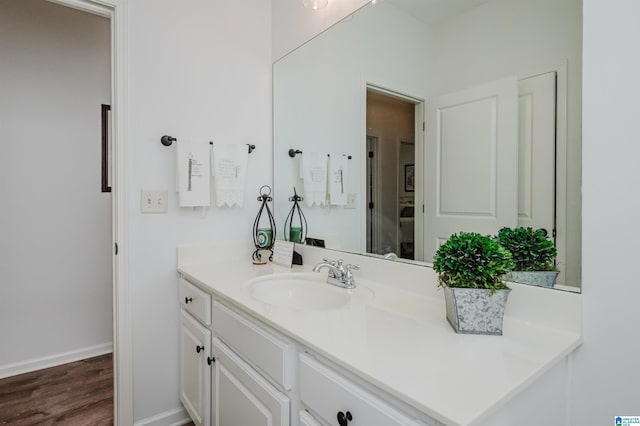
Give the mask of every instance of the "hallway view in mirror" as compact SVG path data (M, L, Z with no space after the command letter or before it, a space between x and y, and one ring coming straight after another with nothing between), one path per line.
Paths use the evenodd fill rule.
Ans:
M367 145L364 154L366 161L365 171L366 181L366 251L369 253L413 260L415 258L414 247L421 244L421 235L415 234L415 193L422 194L424 189L421 181L415 179L416 163L416 140L420 149L422 140L420 131L416 139L416 128L422 125L422 102L405 97L397 93L386 92L374 87L367 87L366 102L366 121Z
M545 229L556 246L558 275L556 288L572 290L580 288L581 204L581 89L582 5L580 0L492 0L460 2L408 0L387 0L366 6L275 63L274 68L274 190L276 223L283 224L293 186L304 196L311 191L302 174L319 158L325 158L329 183L338 157L351 158L339 168L342 197L315 193L313 206L306 200L302 206L308 221L308 236L325 240L326 248L430 263L439 244L454 232L471 231L494 235L503 227L529 227ZM414 115L397 118L393 104L402 105ZM393 135L384 127L395 120L403 124ZM378 102L379 113L372 114L371 101ZM303 152L292 159L287 153L291 149Z

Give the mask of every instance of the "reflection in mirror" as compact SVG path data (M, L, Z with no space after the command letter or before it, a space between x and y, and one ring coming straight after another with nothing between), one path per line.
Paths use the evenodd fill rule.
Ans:
M581 0L474 0L454 2L442 0L389 0L368 5L274 64L274 174L276 223L284 224L290 190L293 185L306 197L302 207L308 220L308 236L324 240L327 248L428 262L441 242L454 232L471 231L494 235L503 227L545 228L557 248L557 288L580 288L581 77L582 7ZM323 187L312 180L319 172L329 183ZM288 155L290 148L303 152L293 158Z
M367 252L383 255L393 253L407 259L414 259L414 220L413 209L415 201L414 193L423 191L421 184L416 190L415 169L415 137L416 117L423 121L415 111L418 105L410 99L404 99L398 94L383 93L369 86L366 96L366 120L367 138L365 174L367 182L366 189L366 242Z

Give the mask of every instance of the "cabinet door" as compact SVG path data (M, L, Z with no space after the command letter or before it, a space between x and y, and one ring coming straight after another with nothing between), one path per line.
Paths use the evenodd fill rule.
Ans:
M211 376L207 360L211 355L211 336L210 331L193 318L190 314L182 310L181 315L180 340L180 399L195 424L199 426L210 426L210 402Z
M289 399L274 387L251 367L243 361L219 339L215 338L212 341L212 349L215 360L212 372L212 418L214 426L236 426L240 425L263 426L289 426Z

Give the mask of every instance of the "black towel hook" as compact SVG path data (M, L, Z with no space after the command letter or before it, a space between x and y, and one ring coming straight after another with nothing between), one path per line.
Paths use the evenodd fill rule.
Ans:
M163 135L161 138L161 143L165 146L171 146L174 141L177 141L177 138L167 135Z

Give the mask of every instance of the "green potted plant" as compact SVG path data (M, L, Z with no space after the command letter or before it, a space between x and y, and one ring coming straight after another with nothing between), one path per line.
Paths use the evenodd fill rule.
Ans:
M530 227L519 227L514 229L506 228L501 229L496 237L497 242L511 252L514 264L514 268L511 274L511 280L515 282L552 288L559 273L555 264L557 252L552 241L548 238L544 230L534 230Z
M453 235L437 249L434 258L433 269L437 272L440 286L444 291L448 321L457 333L501 335L504 311L510 290L502 279L510 272L512 266L511 253L491 237L475 233L462 232Z

